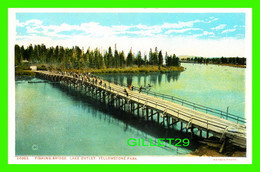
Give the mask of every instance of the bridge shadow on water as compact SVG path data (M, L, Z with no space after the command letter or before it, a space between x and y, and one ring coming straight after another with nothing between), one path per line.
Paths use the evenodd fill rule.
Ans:
M178 138L182 139L187 138L190 140L190 145L184 148L190 151L194 151L200 145L195 134L192 139L190 133L186 133L185 131L180 131L174 128L175 127L170 128L166 128L154 121L146 120L130 113L116 108L100 102L99 100L94 98L83 91L79 91L78 89L72 88L62 84L56 83L52 83L53 88L59 89L64 94L74 100L75 103L82 108L90 106L94 109L89 111L94 117L109 123L112 123L121 127L123 131L133 132L141 137L135 139L143 139L149 143L151 138L153 138L153 144L157 144L156 142L154 143L155 138ZM172 147L168 146L170 142L166 142L164 147L159 148L172 150ZM183 153L180 149L178 154L186 154L188 153ZM101 111L103 113L97 113Z

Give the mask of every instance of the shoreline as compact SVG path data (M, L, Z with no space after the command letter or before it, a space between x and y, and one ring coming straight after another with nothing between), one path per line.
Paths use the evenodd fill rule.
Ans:
M31 70L15 70L15 76L35 76L35 72Z
M187 156L198 157L246 157L246 152L237 150L238 151L235 151L231 153L225 152L227 153L219 153L218 150L211 148L206 145L202 145L193 152L187 155Z
M167 73L175 71L181 72L185 70L186 69L182 66L161 67L155 66L149 66L147 67L140 67L122 68L116 68L98 69L91 68L87 69L56 69L52 69L52 71L74 72L81 73L85 73L89 72L95 74L124 74L151 73L158 72L163 73ZM22 70L18 69L20 70L15 70L15 76L34 76L35 74L35 72L31 70ZM41 70L43 70L42 68ZM47 68L46 69L47 71Z
M196 64L207 65L211 65L226 66L240 68L246 68L246 65L231 64L222 64L208 63L200 63L186 62L180 62L183 63Z
M184 67L180 66L164 67L153 66L150 66L146 67L140 67L122 68L115 68L97 69L92 68L86 69L66 69L62 70L60 69L56 71L76 72L81 73L89 72L95 74L113 74L130 73L128 74L137 73L148 73L157 72L166 73L174 71L178 71L180 72L185 70Z
M215 65L226 66L239 68L246 68L246 65L242 65L232 64L217 64Z
M246 157L246 150L235 146L231 144L227 143L224 148L222 152L221 153L219 152L221 144L219 143L215 143L215 145L213 139L212 141L200 142L200 145L192 152L187 155L188 156L206 157Z

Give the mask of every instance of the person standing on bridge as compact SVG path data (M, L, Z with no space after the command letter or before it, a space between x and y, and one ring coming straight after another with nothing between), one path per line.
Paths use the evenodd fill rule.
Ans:
M141 92L142 88L142 86L140 86L139 89L139 94Z
M128 97L128 93L126 89L124 89L124 93L125 92L127 97Z

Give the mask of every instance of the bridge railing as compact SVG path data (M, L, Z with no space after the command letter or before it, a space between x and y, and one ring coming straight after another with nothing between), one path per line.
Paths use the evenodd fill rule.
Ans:
M185 112L175 107L169 106L170 105L166 102L162 101L157 101L156 99L152 99L141 94L130 94L129 97L135 97L138 101L143 101L144 104L149 106L149 104L152 105L156 104L156 107L161 107L157 109L159 110L159 109L164 112L161 114L164 114L166 112L168 114L172 112L174 112L176 117L178 118L183 117L187 120L188 120L193 123L196 121L200 123L203 123L205 128L209 129L209 126L212 130L212 126L214 128L218 128L218 132L220 129L221 131L226 129L228 126L220 121L216 121L213 119L206 119L202 117L196 115L196 116L189 112ZM110 90L118 95L125 95L125 93L123 89L119 87L119 85L118 84L111 87L109 86L112 84L108 83ZM106 85L105 88L102 84L100 85L96 83L88 82L86 83L88 83L97 87L108 90L107 89L109 88ZM76 79L76 81L81 81L81 79ZM74 77L67 76L67 77L72 78ZM176 115L177 113L177 117Z
M246 119L242 117L240 117L231 113L226 112L221 110L209 107L192 102L184 99L173 96L155 92L149 90L145 88L143 88L141 92L144 93L158 97L163 98L161 99L169 100L175 103L177 103L183 106L190 107L195 110L198 110L207 114L210 114L215 115L228 120L233 121L237 123L244 124L246 123ZM121 86L128 87L128 85L116 82L112 82L114 83ZM134 90L138 91L138 87L135 87L134 85Z
M220 122L214 121L213 119L211 120L207 119L197 116L195 117L193 114L186 112L185 113L179 110L174 107L169 106L169 105L159 101L159 102L153 100L147 99L147 98L140 95L136 95L134 94L128 96L133 97L137 99L139 100L137 101L144 101L145 103L156 104L157 107L161 107L161 108L169 110L167 113L168 113L171 111L177 114L177 117L180 118L181 116L186 118L192 120L192 123L194 123L194 121L200 122L204 124L205 125L207 129L214 127L220 129L218 130L223 130L227 128L225 127L229 127ZM111 91L116 93L117 94L125 94L121 88L111 88Z
M228 120L243 124L247 123L246 122L245 118L237 116L233 114L226 112L213 108L198 104L190 101L173 96L167 95L161 93L153 92L145 88L143 88L141 92L144 93L155 96L155 97L159 97L163 99L172 101L172 102L180 104L183 106L190 107L194 109L195 110L199 110L199 111L208 113ZM120 85L126 87L128 87L128 85L116 82L112 82L115 84ZM138 87L133 87L135 88L133 89L138 91Z

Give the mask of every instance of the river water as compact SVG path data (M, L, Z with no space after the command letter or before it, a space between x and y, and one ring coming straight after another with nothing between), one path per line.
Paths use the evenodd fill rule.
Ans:
M188 136L177 131L169 131L159 126L135 119L129 118L121 112L117 111L110 112L107 107L88 96L77 91L63 87L58 84L44 83L28 83L28 80L33 81L41 81L40 79L34 78L23 78L16 80L15 86L15 96L16 134L15 138L16 148L16 155L183 155L188 154L196 148L197 143L191 140L190 146L186 147L179 147L169 146L166 142L164 147L153 146L128 146L127 141L129 138L144 139L144 143L147 145L151 139L155 144L157 139L170 137L178 138L184 138ZM172 95L202 104L224 110L229 106L229 112L244 117L245 91L245 69L212 65L201 65L183 64L187 69L183 72L176 72L164 74L124 74L102 75L102 77L115 82L127 83L131 83L136 86L147 84L151 84L151 90L162 93Z

